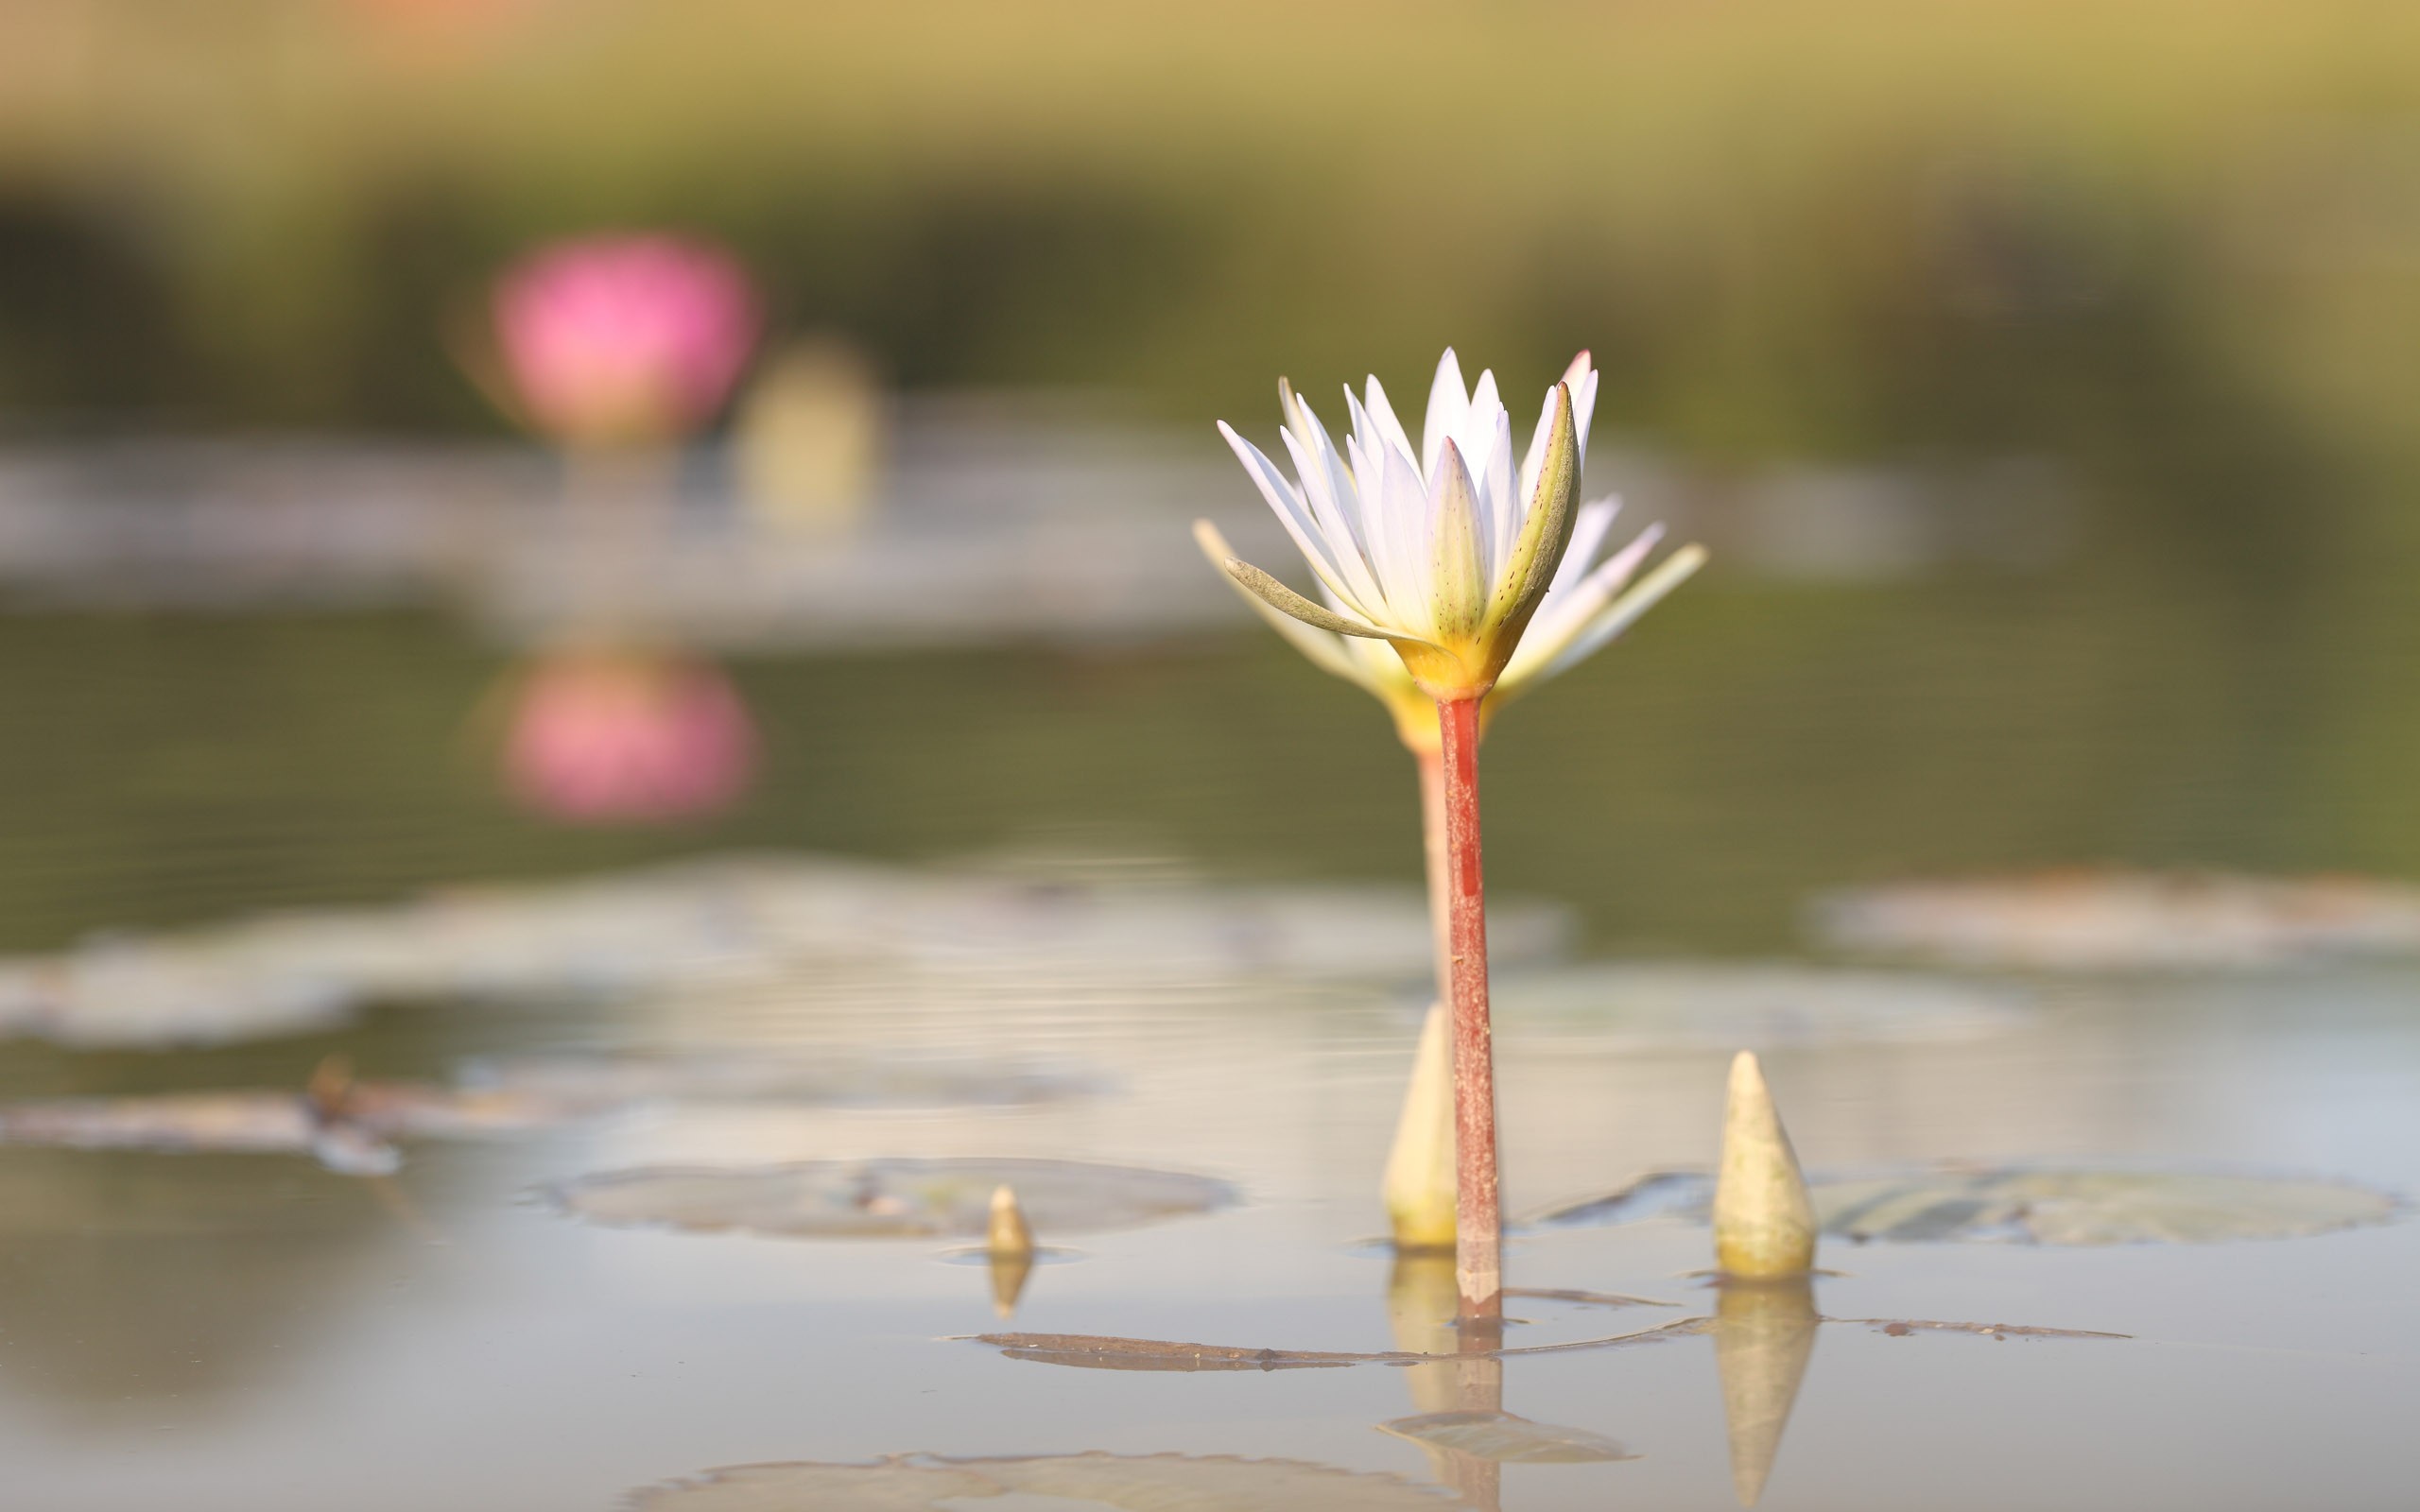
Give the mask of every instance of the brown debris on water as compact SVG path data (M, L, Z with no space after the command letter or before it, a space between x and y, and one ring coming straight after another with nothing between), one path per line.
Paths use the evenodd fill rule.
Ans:
M2007 1324L1910 1319L1836 1318L1822 1321L1863 1325L1891 1337L1907 1337L1922 1332L1968 1334L1999 1340L2014 1339L2126 1340L2135 1336L2124 1333Z
M1308 1462L1170 1454L1127 1455L1097 1453L959 1460L923 1454L896 1456L865 1464L796 1463L741 1466L710 1471L694 1480L640 1491L629 1503L634 1512L943 1512L944 1508L983 1505L994 1497L1047 1499L1055 1503L1145 1512L1446 1512L1461 1504L1439 1490L1389 1474L1353 1471Z
M1441 1354L1395 1350L1358 1352L1221 1346L1118 1336L1003 1332L973 1336L972 1341L997 1349L1011 1358L1086 1368L1178 1371L1266 1370L1346 1366L1371 1364L1409 1366L1606 1349L1658 1343L1705 1332L1711 1320L1695 1316L1631 1333L1564 1343L1461 1351Z
M1004 1184L1014 1189L1014 1204L1031 1227L1057 1235L1124 1228L1219 1210L1239 1199L1227 1181L1182 1173L1078 1161L989 1158L945 1159L890 1158L724 1167L660 1166L598 1173L556 1185L542 1195L562 1213L600 1225L810 1238L988 1238L993 1230L994 1195Z

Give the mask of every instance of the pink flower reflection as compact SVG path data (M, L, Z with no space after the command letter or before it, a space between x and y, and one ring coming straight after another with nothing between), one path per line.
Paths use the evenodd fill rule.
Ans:
M636 652L585 651L549 656L532 664L514 696L504 750L504 775L513 795L527 807L549 817L579 823L659 822L703 816L726 808L746 790L755 766L757 736L747 708L727 677L710 662Z
M754 346L760 320L759 300L747 275L733 257L709 245L663 233L589 238L557 244L532 254L499 276L493 294L493 318L503 360L527 421L559 439L579 442L656 441L675 438L703 426L728 396Z

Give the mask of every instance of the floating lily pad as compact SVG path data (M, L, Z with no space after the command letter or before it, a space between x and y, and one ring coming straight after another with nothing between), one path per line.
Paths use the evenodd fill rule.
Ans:
M1598 1463L1637 1458L1613 1439L1587 1430L1540 1423L1511 1414L1488 1411L1446 1411L1396 1419L1379 1425L1381 1431L1426 1445L1501 1463Z
M1825 1233L1858 1241L2018 1243L2066 1246L2099 1246L2141 1243L2201 1243L2302 1236L2388 1221L2398 1210L2394 1197L2349 1184L2210 1174L2082 1169L2001 1169L1978 1171L1940 1171L1875 1178L1812 1181L1811 1194ZM1652 1173L1612 1194L1558 1206L1534 1220L1543 1228L1616 1224L1666 1213L1705 1222L1711 1203L1712 1180L1702 1173Z
M1096 1083L1072 1074L1027 1065L967 1060L823 1055L811 1058L786 1053L726 1054L624 1052L478 1061L465 1067L459 1080L472 1090L603 1112L651 1103L773 1103L835 1108L923 1108L1028 1106L1077 1097L1095 1091Z
M185 1046L330 1029L371 1005L455 1000L544 1003L675 990L734 980L797 980L838 962L909 970L946 968L966 992L986 990L983 975L1144 984L1273 977L1317 981L1419 976L1430 964L1426 902L1412 888L1250 885L1118 872L922 869L809 856L716 859L572 883L458 889L385 907L276 914L176 934L115 936L58 954L0 960L0 1036L38 1037L72 1046ZM1567 916L1553 907L1507 903L1491 910L1491 944L1502 961L1552 955L1569 935Z
M1305 1462L1174 1455L1129 1456L1091 1453L1050 1457L953 1460L917 1454L860 1465L800 1463L748 1466L715 1471L696 1481L642 1492L632 1502L633 1512L950 1512L993 1497L1027 1497L1131 1512L1431 1512L1459 1504L1443 1492L1386 1474L1359 1473Z
M2066 971L2244 968L2339 956L2420 954L2420 886L2357 877L2277 879L2219 874L2072 871L2024 877L1910 883L1835 892L1814 901L1809 923L1819 939L1841 949L1932 958L1964 965Z
M1613 1192L1563 1203L1532 1217L1526 1226L1547 1228L1604 1227L1640 1221L1668 1213L1704 1222L1710 1210L1714 1183L1708 1175L1695 1172L1651 1172Z
M547 1126L566 1115L557 1105L507 1093L463 1093L411 1084L349 1083L343 1089L341 1108L332 1108L304 1091L240 1091L24 1102L0 1106L0 1144L182 1154L205 1152L306 1155L345 1175L385 1175L402 1163L394 1143L400 1140L474 1138Z
M1954 1041L1983 1038L2023 1024L2029 1002L2021 992L1943 977L1775 963L1742 965L1666 962L1600 964L1506 975L1494 991L1498 1017L1528 1028L1549 1022L1624 1048L1649 1050Z
M829 1238L977 1237L986 1232L993 1193L1003 1184L1012 1187L1031 1227L1042 1237L1118 1228L1224 1208L1237 1199L1235 1188L1221 1180L1179 1173L1079 1162L1002 1159L929 1160L886 1159L853 1161L812 1161L756 1167L652 1167L597 1174L562 1184L547 1194L562 1211L602 1225Z
M2014 1170L1816 1185L1813 1195L1826 1232L1855 1239L2003 1241L2068 1246L2098 1246L2155 1242L2197 1244L2307 1235L2386 1221L2395 1211L2394 1198L2368 1189L2334 1183L2194 1174L2082 1170L2049 1171Z

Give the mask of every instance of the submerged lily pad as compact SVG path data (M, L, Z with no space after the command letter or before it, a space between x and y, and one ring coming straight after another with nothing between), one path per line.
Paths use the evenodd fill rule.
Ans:
M2332 956L2420 953L2420 886L2360 877L2269 878L2203 873L2140 873L2115 871L2060 871L2034 876L1910 883L1841 891L1817 898L1810 910L1810 928L1824 943L1846 950L1932 958L1964 965L2076 971L2262 967Z
M236 1153L305 1155L344 1175L386 1175L401 1166L398 1140L474 1138L547 1126L567 1116L563 1108L540 1100L505 1093L462 1093L417 1084L346 1083L336 1107L307 1091L237 1091L25 1102L0 1105L0 1144L165 1153Z
M1857 1241L2020 1243L2065 1246L2215 1242L2294 1237L2384 1222L2396 1214L2397 1201L2386 1194L2350 1184L2225 1175L2117 1170L2016 1168L1975 1171L1936 1171L1884 1177L1811 1181L1811 1195L1824 1232ZM1705 1222L1712 1196L1712 1178L1698 1173L1654 1173L1609 1194L1560 1205L1533 1220L1541 1227L1582 1227L1622 1223L1665 1213Z
M2004 1241L2066 1246L2099 1246L2157 1242L2197 1244L2307 1235L2386 1221L2395 1211L2394 1199L2375 1191L2342 1184L2215 1175L2086 1170L2043 1171L2011 1170L1816 1185L1813 1196L1825 1231L1853 1239Z
M559 884L459 888L387 906L271 914L174 934L112 936L57 954L0 959L0 1033L90 1047L202 1045L337 1027L370 1005L458 1000L511 1003L624 997L740 980L793 980L841 962L903 970L939 969L980 993L984 975L1149 984L1245 979L1344 980L1418 976L1430 963L1426 902L1412 888L1245 885L1119 870L915 868L815 856L718 858ZM1499 960L1552 956L1569 934L1567 916L1551 906L1507 903L1491 911L1491 942Z
M1739 965L1675 962L1608 963L1507 975L1494 989L1498 1018L1528 1030L1547 1024L1585 1034L1593 1040L1635 1050L1812 1046L1873 1042L1909 1043L1965 1040L2001 1033L2027 1022L2028 999L2017 991L1944 977L1777 963Z
M1053 1160L882 1159L852 1161L811 1161L758 1167L654 1167L596 1174L559 1185L546 1194L561 1211L600 1225L813 1237L978 1237L986 1231L993 1193L1003 1184L1012 1187L1032 1228L1043 1236L1118 1228L1219 1209L1236 1201L1236 1188L1216 1178L1150 1169Z
M959 1460L923 1455L902 1456L861 1465L805 1463L747 1466L715 1471L696 1481L641 1492L632 1502L633 1512L950 1512L991 1497L1049 1498L1061 1503L1134 1512L1431 1512L1459 1504L1443 1492L1387 1474L1355 1472L1306 1462L1168 1454L1135 1456L1088 1453L1063 1456Z
M1446 1411L1396 1419L1378 1425L1383 1432L1426 1445L1500 1463L1598 1463L1637 1458L1615 1440L1588 1430L1540 1423L1512 1414L1491 1411Z
M464 1068L460 1080L476 1091L606 1112L651 1103L773 1103L830 1108L925 1108L1027 1106L1079 1097L1094 1091L1097 1083L1076 1074L1028 1065L926 1057L805 1057L782 1053L735 1054L621 1052L478 1061Z

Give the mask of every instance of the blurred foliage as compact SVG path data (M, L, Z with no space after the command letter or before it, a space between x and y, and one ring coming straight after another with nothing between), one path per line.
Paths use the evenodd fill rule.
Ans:
M1187 416L1265 403L1268 375L1288 370L1315 393L1365 369L1417 374L1449 338L1530 385L1593 342L1618 425L1713 456L2066 442L2107 422L2111 385L2237 383L2270 422L2374 441L2420 385L2420 12L2387 0L1743 0L1687 7L1658 0L1337 0L1139 7L1117 0L903 0L874 8L719 0L0 0L0 404L57 411L149 405L191 421L448 426L492 423L450 370L438 330L475 305L487 272L533 239L603 225L673 223L719 233L751 257L789 321L855 333L907 384L1073 382L1127 387Z

